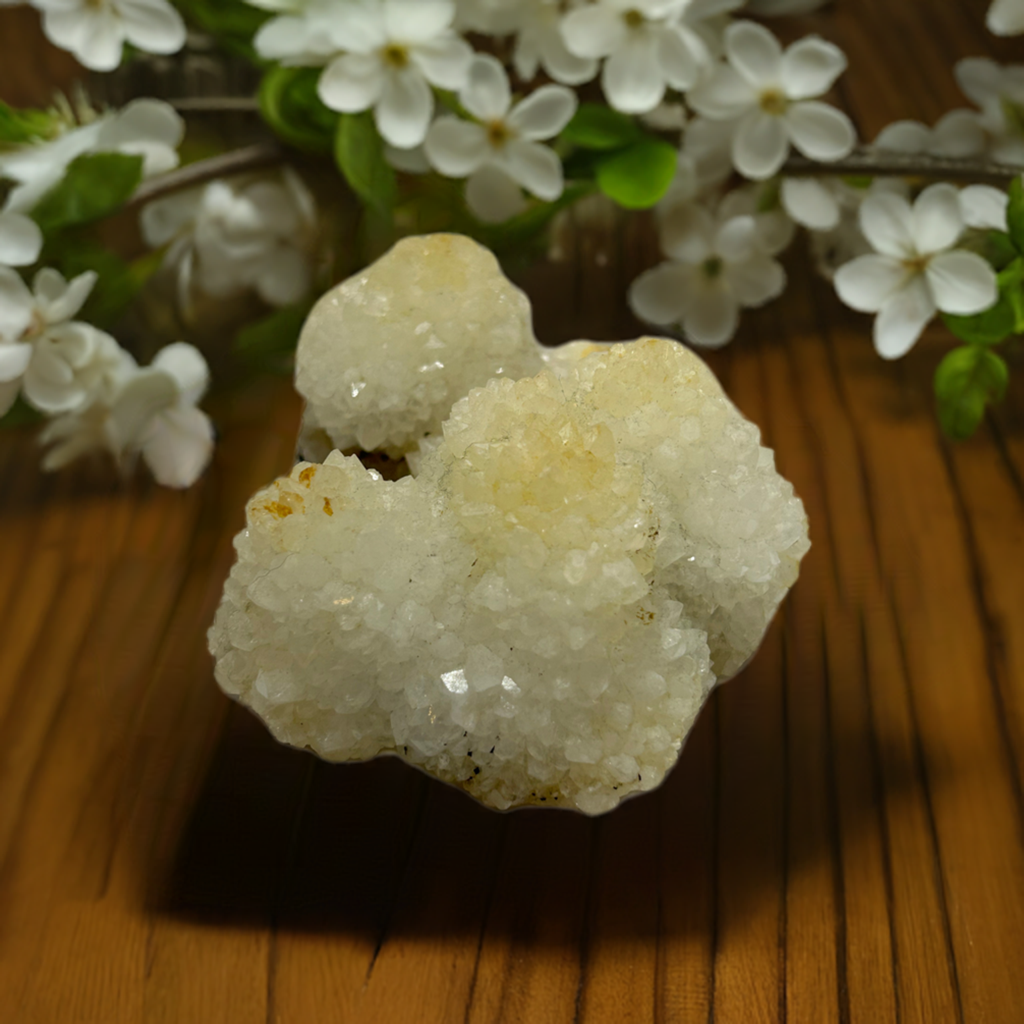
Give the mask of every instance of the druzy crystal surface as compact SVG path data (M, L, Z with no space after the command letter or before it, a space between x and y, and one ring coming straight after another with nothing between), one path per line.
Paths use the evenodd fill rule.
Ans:
M220 686L255 710L280 740L340 762L394 753L498 809L537 804L600 813L664 779L712 686L736 673L755 651L808 546L805 512L752 425L742 418L701 360L675 342L650 338L614 345L580 342L547 351L535 344L526 298L504 279L492 255L464 238L437 236L409 240L320 301L299 342L297 382L307 399L304 449L322 449L322 462L304 462L252 499L210 639ZM343 448L374 449L405 456L413 475L387 481Z
M319 463L303 462L252 499L210 638L219 685L257 712L278 739L338 762L394 753L498 809L535 805L601 813L664 779L711 688L737 672L752 655L809 546L804 509L753 426L738 413L702 360L675 342L649 338L613 345L580 342L544 353L533 340L526 301L502 276L490 254L462 238L413 239L321 301L300 344L298 379L324 447L374 447L406 455L413 474L391 481L335 449ZM445 366L424 370L430 352Z

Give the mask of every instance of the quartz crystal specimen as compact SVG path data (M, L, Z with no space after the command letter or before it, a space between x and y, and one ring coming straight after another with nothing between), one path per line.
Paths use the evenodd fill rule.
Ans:
M742 418L701 360L676 342L649 338L613 345L574 343L544 358L529 332L528 306L472 243L443 237L405 243L415 285L405 292L395 271L400 249L333 293L340 306L332 348L330 318L316 310L300 346L298 376L314 416L335 445L368 444L408 453L413 475L392 481L335 450L320 464L305 462L253 498L210 638L221 688L253 709L280 740L337 762L393 753L497 809L534 805L601 813L663 781L712 686L736 673L755 651L808 546L805 512L752 425ZM465 359L475 337L488 354L469 368L445 363L437 390L416 388L428 342L436 338L443 361Z

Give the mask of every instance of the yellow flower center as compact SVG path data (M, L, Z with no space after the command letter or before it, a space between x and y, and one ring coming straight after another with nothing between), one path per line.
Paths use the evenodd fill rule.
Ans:
M388 44L383 50L382 55L384 62L397 69L403 69L409 64L409 53L407 48L399 44Z
M769 89L762 92L760 99L760 107L765 113L775 116L781 116L786 113L789 105L789 100L783 92L777 89Z
M488 123L486 127L488 143L495 148L501 148L511 139L511 133L504 121L498 120Z
M622 17L628 28L633 29L641 27L645 22L645 17L638 9L629 9L622 13Z
M708 259L703 263L702 268L705 274L708 278L713 280L717 278L721 275L723 268L723 263L721 259L717 257L713 257Z

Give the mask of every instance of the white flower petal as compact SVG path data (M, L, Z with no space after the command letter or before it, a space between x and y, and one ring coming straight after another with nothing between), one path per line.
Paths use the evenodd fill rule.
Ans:
M37 224L29 218L19 213L0 211L0 265L13 266L28 266L38 259L43 243L42 233Z
M972 228L1008 231L1007 214L1009 198L1006 192L988 185L971 185L962 189L959 194L962 215L966 225Z
M450 28L455 14L455 5L449 0L384 0L383 8L385 29L390 39L408 43L422 43L429 42Z
M142 456L159 484L182 489L191 486L200 476L212 457L214 436L212 424L206 414L193 407L169 409L160 415L142 449Z
M309 33L308 23L301 17L282 16L272 19L261 26L254 37L253 44L258 55L266 60L285 60L300 55L306 50Z
M180 388L175 379L163 369L151 368L136 369L129 373L110 409L110 431L113 449L119 454L128 449L138 447L146 435L155 417L176 404L180 396Z
M912 257L916 252L914 245L914 216L909 203L902 196L886 192L869 195L860 208L860 223L863 234L877 252L900 259Z
M96 150L113 149L143 141L160 143L173 150L180 145L185 133L185 122L169 103L154 99L145 98L132 101L102 126L96 141Z
M847 66L846 57L838 47L817 37L811 36L798 41L787 49L782 59L782 85L787 96L795 101L819 96L828 91Z
M723 223L717 231L713 245L713 253L727 262L741 262L750 258L755 251L758 242L756 219L752 216L743 215L731 218Z
M523 195L520 185L498 166L489 163L483 165L468 178L465 190L467 206L477 219L485 223L501 223L525 211L528 205Z
M984 111L994 100L998 101L1002 80L1002 70L996 62L988 58L965 58L955 65L955 76L965 96Z
M987 14L986 25L993 34L1001 36L1010 36L1024 33L1024 2L1020 0L994 0Z
M411 65L402 70L386 75L381 99L374 109L377 127L385 141L398 148L411 148L423 142L427 132L433 110L433 93L420 72Z
M874 341L876 349L883 358L894 359L901 357L915 344L924 328L936 313L936 308L923 278L918 275L904 287L894 293L882 308L875 320L874 331Z
M602 88L610 106L623 113L643 113L651 110L659 104L664 96L666 84L657 59L656 41L645 34L630 38L606 59L602 73Z
M856 258L837 269L834 280L837 293L844 304L860 312L874 313L879 311L894 294L902 288L907 279L907 271L902 262L891 256L869 254Z
M464 177L479 168L487 156L490 149L486 130L480 125L461 120L452 116L443 116L434 121L429 130L424 145L424 151L431 165L443 175L459 178Z
M183 342L177 342L166 346L157 353L152 362L152 367L167 373L175 382L182 401L188 404L196 404L205 392L209 382L209 370L203 355L193 346Z
M578 8L569 12L562 22L561 29L568 50L580 58L600 58L611 54L621 46L625 39L628 31L620 12L607 5L591 5Z
M717 228L714 215L705 207L697 203L673 208L662 220L660 226L660 238L663 251L673 259L682 263L700 264L712 255Z
M758 254L744 261L727 264L723 270L723 274L732 292L741 305L746 308L757 308L778 297L783 293L786 283L785 271L779 262L767 256Z
M32 322L34 307L34 302L32 294L20 276L13 270L5 266L0 266L0 340L13 341L19 338Z
M693 289L687 299L687 304L682 317L682 325L686 339L693 344L708 348L718 348L728 343L736 333L739 321L739 304L723 279L719 278L715 281Z
M95 71L111 71L120 63L124 36L119 20L110 8L101 8L93 10L43 10L43 32L52 43L71 52L85 67Z
M912 154L923 153L928 149L931 143L932 134L930 129L922 123L910 120L901 120L893 123L885 127L879 134L873 144L875 148L888 151Z
M936 155L963 158L984 154L988 146L988 138L980 116L976 111L963 109L951 111L945 115L937 122L932 131L928 151Z
M950 184L940 183L926 188L915 201L913 209L912 234L917 254L927 255L947 249L954 245L962 234L964 227L958 190Z
M508 124L526 139L543 140L557 135L568 123L575 113L578 101L573 91L558 85L548 85L538 89L514 107L508 118Z
M741 120L733 140L732 155L735 168L746 177L756 180L766 179L776 174L785 161L789 151L789 140L783 119L755 109Z
M506 145L501 163L504 170L527 190L542 200L553 201L561 195L564 187L562 162L551 148L536 142L524 140L513 140Z
M256 278L255 285L257 292L264 301L273 306L282 307L295 304L309 294L313 282L308 260L298 249L282 246L275 251Z
M508 113L511 103L511 93L508 78L503 65L493 56L485 54L475 56L470 65L466 83L460 91L459 97L462 104L473 116L484 122L500 120Z
M812 160L836 161L850 154L856 141L856 132L847 114L829 105L816 101L801 101L793 104L784 117L793 145L804 155Z
M19 382L29 364L33 354L33 349L31 345L26 343L2 343L0 347L0 382L6 383L13 382Z
M452 90L462 89L466 81L473 57L472 48L463 40L451 34L429 42L418 45L410 51L410 58L421 70L428 81L441 88Z
M992 307L998 299L998 286L995 271L980 255L963 250L955 250L941 253L930 260L925 273L936 306L942 311L957 315L972 315Z
M568 85L577 85L592 80L598 72L598 61L593 58L577 56L570 51L559 32L548 32L545 36L540 53L540 59L546 71L557 82ZM536 65L532 73L527 73L527 52L520 58L518 45L516 55L516 71L525 82L531 80L536 73ZM524 36L520 35L520 46L524 41Z
M655 325L664 326L680 322L684 311L686 294L684 282L689 278L690 270L676 263L665 262L645 272L635 279L629 288L628 299L630 307L639 319Z
M783 71L783 51L777 39L767 28L751 21L737 21L730 25L725 34L725 48L729 62L750 85L756 89L766 86L777 86L781 84Z
M785 178L781 186L781 196L782 202L789 216L799 224L815 231L824 231L831 230L838 226L841 214L840 206L833 191L822 181L814 178Z
M174 54L183 47L186 37L186 27L179 13L164 0L119 0L118 7L125 36L130 43L144 51L159 54Z
M709 79L693 88L688 96L689 103L700 115L713 121L731 120L742 115L757 103L757 97L749 83L732 68L727 65L720 65Z
M98 278L98 274L93 271L87 271L75 277L64 286L63 278L53 272L53 276L46 273L49 268L45 268L36 275L34 285L37 295L45 295L43 311L49 323L57 323L71 319L79 311L91 292Z
M358 54L345 54L332 61L321 74L318 84L318 95L325 105L334 110L342 112L359 112L368 109L378 102L384 89L384 72L379 60L374 56Z
M401 149L385 144L384 151L385 158L390 165L397 170L410 174L428 174L432 169L423 145L407 149Z
M709 64L710 56L700 38L683 25L665 25L657 32L657 56L662 76L671 87L680 90L690 89L697 82L703 68Z

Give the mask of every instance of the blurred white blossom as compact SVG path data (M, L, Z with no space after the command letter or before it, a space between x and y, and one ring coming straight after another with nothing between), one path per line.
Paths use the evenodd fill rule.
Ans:
M504 176L543 200L552 201L561 195L564 185L561 161L552 149L539 143L558 134L572 118L577 106L576 96L571 90L559 85L542 86L513 107L508 78L501 63L491 55L477 55L471 64L468 81L459 93L460 103L481 123L475 123L448 116L439 117L431 127L425 142L425 152L432 165L443 174L452 177L472 177L485 168L497 168ZM487 189L481 192L478 180L467 195L475 199L474 211L483 220L500 220L506 205L487 202ZM487 176L491 182L499 180L491 173Z
M562 6L559 0L517 0L512 9L515 14L514 28L516 39L513 55L513 66L522 80L529 81L542 69L557 82L568 85L577 85L591 80L597 74L598 62L594 57L576 55L568 48L562 30Z
M688 0L597 0L592 4L569 11L562 23L562 34L569 51L582 59L604 59L601 81L605 96L612 107L625 113L645 113L660 105L668 87L683 90L693 87L709 60L707 48L699 36L679 18Z
M29 212L46 193L61 181L69 165L75 158L88 153L113 152L143 156L143 176L149 177L169 171L178 165L179 159L177 151L184 134L184 122L169 104L153 99L141 99L131 102L119 111L101 115L80 127L70 127L51 140L0 149L0 178L15 182L3 208L17 212Z
M146 205L141 216L142 236L153 248L169 245L164 264L177 269L179 300L187 312L193 285L213 297L226 297L252 287L269 305L284 306L297 302L308 294L312 285L311 255L315 236L316 213L312 196L295 173L288 170L277 180L260 179L239 185L217 180L201 188L164 197Z
M994 187L985 185L970 185L960 190L959 194L961 213L966 227L981 230L995 230L1004 232L1008 230L1007 217L1009 197L1006 192Z
M1004 36L1016 35L1024 33L1024 0L993 0L987 16L987 25L990 31L997 35Z
M42 463L45 469L54 470L93 450L107 450L123 465L140 455L160 484L181 488L191 486L203 471L212 456L214 434L210 419L196 406L208 384L209 374L204 358L193 346L178 342L161 349L150 367L140 369L128 353L118 349L120 357L107 393L86 408L54 419L42 432L41 443L51 446Z
M870 195L860 207L861 230L874 251L838 268L834 282L841 301L859 311L877 314L874 329L875 346L880 355L891 360L905 354L917 340L927 323L940 311L961 315L972 315L993 306L998 294L995 272L983 258L972 252L955 248L965 229L960 196L955 187L944 183L929 186L912 205L896 194Z
M185 44L186 30L180 14L165 0L31 0L32 5L41 10L43 29L48 39L57 46L70 51L83 66L94 71L111 71L120 63L125 41L142 51L159 54L176 53Z
M0 265L11 266L29 266L38 259L43 243L42 232L33 220L19 213L0 211Z
M689 93L689 102L702 117L734 124L731 148L733 164L742 175L755 179L769 178L779 171L792 145L807 157L822 161L835 161L849 154L856 140L851 120L842 111L814 99L828 91L846 66L845 56L836 46L816 37L803 38L784 51L773 34L762 26L746 21L732 23L725 33L726 62L717 66L712 74Z
M0 266L0 412L6 412L20 389L28 402L41 411L52 414L71 410L89 404L104 386L106 378L117 358L118 347L113 338L89 324L73 320L95 284L96 274L88 271L68 282L53 268L43 268L35 276L31 290L13 270Z
M472 54L470 46L451 29L456 7L448 0L379 0L376 4L350 3L339 5L330 22L330 35L341 54L329 63L319 80L319 96L329 108L343 112L357 112L373 108L377 128L387 143L400 148L412 148L424 140L434 108L432 85L455 90L464 84Z
M755 219L749 215L724 219L702 206L695 204L675 210L661 225L662 248L670 260L646 272L634 281L629 293L630 306L639 318L656 325L681 324L686 341L703 347L719 348L733 338L738 325L740 309L760 306L780 295L785 286L785 274L781 264L763 252Z
M965 95L979 108L977 122L984 134L988 153L998 162L1024 165L1024 65L1002 66L987 58L968 58L959 62L955 69L956 78Z

